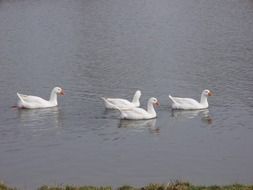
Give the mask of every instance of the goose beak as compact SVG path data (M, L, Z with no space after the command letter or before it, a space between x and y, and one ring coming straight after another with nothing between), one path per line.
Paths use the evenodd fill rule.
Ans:
M159 101L158 100L155 104L155 106L159 107L160 105Z
M64 95L64 91L62 90L60 93L60 95L64 96L62 95Z
M209 91L208 96L213 96L213 92Z

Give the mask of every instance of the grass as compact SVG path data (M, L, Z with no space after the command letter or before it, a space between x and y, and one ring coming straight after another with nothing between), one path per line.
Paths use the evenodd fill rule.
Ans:
M9 187L2 182L0 180L0 190L17 190L14 188Z
M213 185L211 186L196 186L186 182L184 182L176 181L171 183L165 184L157 184L153 183L143 187L135 187L127 185L122 186L114 189L115 190L253 190L253 185L248 185L236 184L224 186ZM113 188L109 186L103 186L99 187L93 186L76 186L72 185L60 186L49 186L45 185L43 186L38 188L37 190L113 190ZM0 182L0 190L20 190L17 188L13 188L6 185L4 183Z

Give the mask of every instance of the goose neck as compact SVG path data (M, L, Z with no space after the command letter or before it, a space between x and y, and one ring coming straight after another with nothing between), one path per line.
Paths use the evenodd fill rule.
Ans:
M206 98L206 96L202 94L201 96L200 103L203 105L208 106L207 96Z
M132 103L136 105L137 107L141 105L140 104L139 97L140 99L139 95L135 94L132 100Z
M156 115L156 113L152 102L148 102L147 107L148 114L149 113L153 115Z
M50 95L50 100L49 101L54 104L57 105L57 94L53 89Z

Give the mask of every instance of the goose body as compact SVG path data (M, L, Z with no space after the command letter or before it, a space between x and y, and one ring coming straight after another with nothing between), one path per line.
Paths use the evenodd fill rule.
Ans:
M17 95L19 99L17 105L18 108L25 108L30 109L41 108L45 108L54 107L58 105L57 98L57 94L64 95L64 94L63 90L59 87L55 87L52 91L49 100L46 100L40 97L36 96L26 95L18 93L17 94Z
M139 90L138 89L135 93L134 97L133 98L132 102L129 101L125 99L117 98L108 98L102 97L102 98L104 101L105 107L108 109L128 109L138 107L140 106L140 102L139 100L141 95L141 91Z
M141 108L122 109L118 108L119 112L120 110L121 116L120 114L121 119L136 120L140 120L151 119L156 118L157 115L155 109L154 110L154 105L159 105L159 103L157 99L153 97L149 99L147 106L147 110L145 110Z
M178 109L189 110L204 109L208 108L209 105L207 99L208 96L212 96L212 92L211 91L206 89L207 90L203 90L203 93L202 91L200 102L196 101L195 99L189 98L172 97L170 94L169 97L172 102L172 109Z

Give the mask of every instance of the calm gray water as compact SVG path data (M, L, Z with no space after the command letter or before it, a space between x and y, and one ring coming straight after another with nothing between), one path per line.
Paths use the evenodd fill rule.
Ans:
M0 161L0 179L12 185L27 189L32 189L44 184L87 184L120 186L127 183L138 186L153 182L165 183L176 179L188 181L195 184L253 183L253 42L253 0L187 0L183 1L175 0L120 0L84 1L50 0L39 1L27 0L15 1L1 0L0 5ZM158 118L150 121L119 121L119 112L105 110L100 96L110 96L131 99L136 89L142 90L141 104L144 108L149 97L154 96L160 100L161 105L157 110ZM54 85L63 87L66 95L59 98L59 108L39 110L16 110L11 108L17 101L16 92L35 95L47 98ZM207 88L214 92L214 96L209 98L210 109L204 111L172 112L168 100L168 94L187 97L199 98L202 90Z

